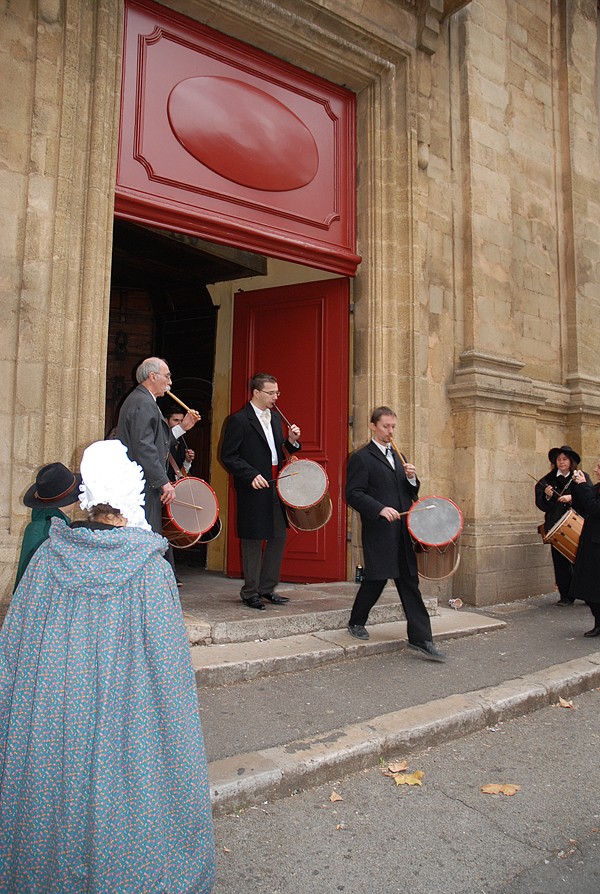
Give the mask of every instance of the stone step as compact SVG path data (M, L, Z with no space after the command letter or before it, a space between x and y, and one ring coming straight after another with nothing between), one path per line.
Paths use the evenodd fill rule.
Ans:
M352 637L346 629L347 611L343 618L344 628L323 628L308 633L284 635L279 637L258 638L253 641L242 640L191 647L192 662L199 687L226 685L263 676L304 670L330 663L406 648L406 621L383 621L367 625L371 639L363 641ZM488 618L477 613L438 608L432 619L433 638L453 638L500 629L506 626L504 621Z

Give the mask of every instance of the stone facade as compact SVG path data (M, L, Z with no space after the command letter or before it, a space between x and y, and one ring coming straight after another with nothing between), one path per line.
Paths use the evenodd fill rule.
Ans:
M358 251L364 257L354 284L353 405L356 444L366 439L369 408L383 401L399 409L399 444L417 465L425 492L444 494L462 505L465 517L460 570L452 580L429 588L482 606L546 591L553 586L548 551L539 541L531 478L546 472L548 447L567 442L581 451L587 470L597 460L600 420L599 339L594 326L600 307L600 186L598 108L598 12L596 0L283 0L171 0L166 6L356 91L358 114ZM40 464L58 459L75 464L87 442L102 435L114 184L118 131L122 6L120 0L14 0L1 6L0 77L14 88L3 93L0 183L5 222L0 243L1 262L2 474L8 485L0 498L0 598L8 599L26 513L19 500ZM222 381L228 362L221 356L216 364ZM355 530L351 565L359 554Z

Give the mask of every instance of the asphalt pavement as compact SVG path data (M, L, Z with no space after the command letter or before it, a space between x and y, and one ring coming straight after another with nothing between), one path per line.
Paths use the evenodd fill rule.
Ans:
M573 707L548 706L525 716L499 722L480 731L440 745L399 751L392 757L408 762L408 770L423 772L420 786L399 785L383 772L388 762L376 761L368 768L353 774L332 775L328 782L277 800L264 800L215 820L218 866L215 894L364 894L370 891L391 894L598 894L600 887L600 693L597 689L572 697ZM518 785L520 789L513 796L483 794L480 788L491 783ZM579 609L557 623L568 627L584 614ZM453 646L459 650L469 644L463 640ZM498 645L487 647L499 656Z
M591 625L591 612L582 602L566 609L555 606L556 594L467 613L503 622L501 628L459 638L435 639L448 653L446 664L431 663L403 647L406 635L401 633L395 651L364 655L294 672L272 674L226 685L204 686L199 673L199 692L216 815L309 788L336 774L370 766L399 747L421 747L456 738L549 705L562 694L565 698L600 685L600 641L582 636ZM344 629L335 635L351 638Z

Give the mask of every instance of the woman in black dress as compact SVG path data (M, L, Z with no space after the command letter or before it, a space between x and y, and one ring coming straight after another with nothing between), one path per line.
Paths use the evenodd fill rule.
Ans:
M573 474L580 462L580 457L573 448L566 445L552 448L547 455L552 467L551 471L537 482L535 488L535 500L537 508L545 513L544 526L546 535L572 507ZM571 561L551 545L551 552L554 568L556 584L560 595L557 605L562 606L573 605L574 599L571 590L573 567ZM591 484L590 479L586 476L587 482Z

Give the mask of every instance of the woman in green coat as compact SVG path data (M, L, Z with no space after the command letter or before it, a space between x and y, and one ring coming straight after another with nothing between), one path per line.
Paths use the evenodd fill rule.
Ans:
M35 483L29 488L23 498L24 504L32 509L31 521L25 529L13 592L15 591L31 559L41 544L49 537L51 518L60 518L68 525L70 520L61 507L69 513L78 502L81 476L74 473L61 463L57 462L42 467L37 474Z

